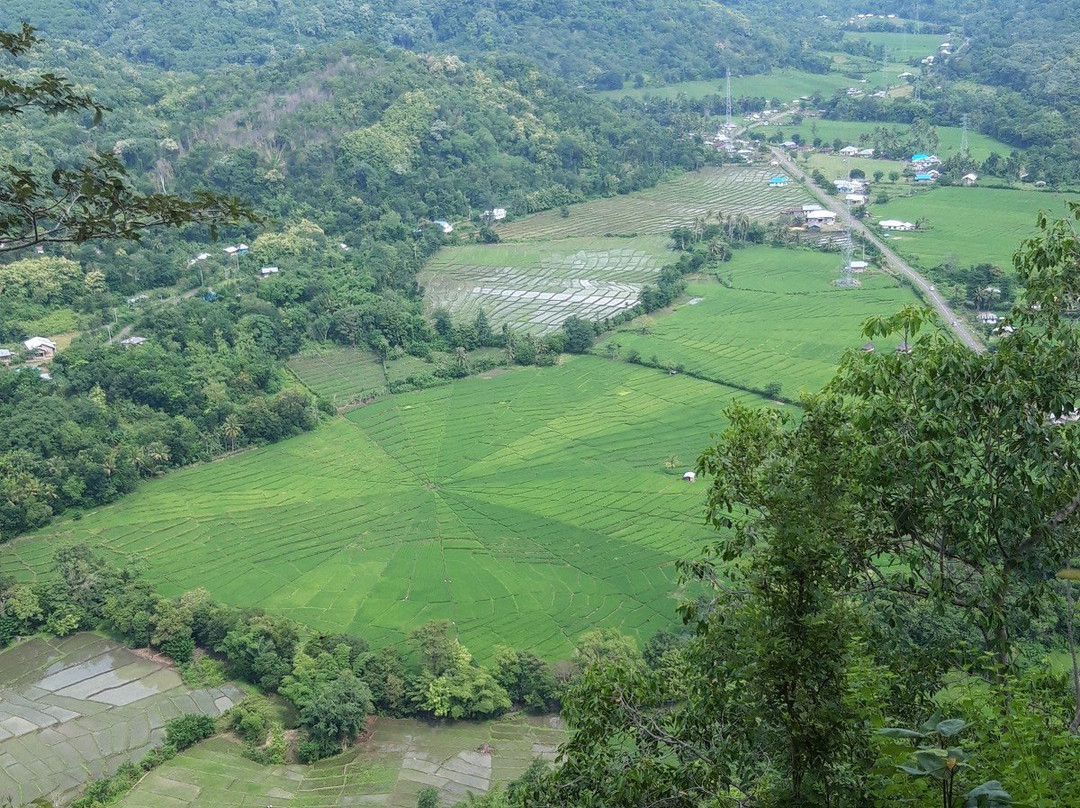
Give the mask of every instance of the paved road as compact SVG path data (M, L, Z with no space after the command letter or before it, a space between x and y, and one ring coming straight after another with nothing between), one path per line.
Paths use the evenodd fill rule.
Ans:
M824 207L835 212L840 220L854 232L858 232L879 249L889 270L906 276L932 305L961 341L974 351L980 353L986 349L982 343L953 312L941 296L928 281L903 260L860 221L850 214L845 205L819 188L803 170L781 149L773 147L771 151L780 164L795 177L799 178Z

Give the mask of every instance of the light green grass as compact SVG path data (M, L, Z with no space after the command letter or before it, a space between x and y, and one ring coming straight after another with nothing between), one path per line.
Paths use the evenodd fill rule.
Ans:
M444 805L463 801L469 792L478 794L521 775L535 756L553 757L555 747L565 739L565 732L550 719L515 715L488 722L427 723L413 720L375 719L370 739L361 746L342 755L310 765L262 766L241 757L238 746L220 737L202 743L149 773L134 789L116 804L122 808L167 808L198 805L207 808L247 808L271 805L295 808L338 808L350 805L375 804L398 808L415 808L419 791L429 784L437 789ZM485 742L495 751L491 754L477 752Z
M806 163L800 159L798 163L812 173L814 169L820 170L829 181L848 177L852 169L860 169L864 172L866 179L873 183L873 191L880 191L884 185L892 194L897 187L907 189L910 185L910 179L902 177L894 184L888 178L888 174L893 171L900 172L909 164L900 161L864 158L846 158L835 155L815 154L810 155ZM874 182L873 176L876 171L882 171L885 175L880 182Z
M69 308L58 308L39 318L25 321L21 325L29 335L48 335L76 331L80 326L80 317L75 311Z
M306 349L289 360L288 367L311 390L337 407L347 406L366 396L379 395L385 392L386 380L380 359L370 350L340 346L320 346Z
M860 324L871 315L892 313L916 298L888 275L873 272L860 275L861 287L845 290L832 285L844 260L841 255L805 250L758 247L736 251L733 260L719 269L719 276L732 284L730 289L718 282L690 284L686 298L699 300L696 304L680 303L670 314L655 318L647 334L641 333L642 320L629 323L601 342L594 350L602 356L608 355L608 344L618 342L623 359L633 349L649 361L654 355L661 364L683 365L687 371L735 385L761 390L771 383L782 384L782 395L794 398L803 390L817 391L831 377L844 350L861 347Z
M145 484L122 502L5 545L0 556L0 571L26 577L47 572L55 547L85 541L115 557L138 560L150 581L166 596L203 586L221 601L285 613L320 630L350 630L379 643L400 641L408 630L430 619L451 619L477 657L487 660L497 642L530 649L550 658L566 655L581 632L608 625L643 638L675 621L676 560L698 553L713 534L701 522L705 486L688 486L663 469L664 458L677 454L688 467L723 425L722 408L741 395L710 383L590 357L578 357L557 368L523 369L377 401L318 431L210 465L182 470Z
M602 236L606 234L668 236L675 226L692 224L699 217L711 218L719 211L729 214L743 213L753 219L767 221L777 218L785 209L810 201L810 196L799 184L792 182L782 188L769 188L767 179L777 172L768 166L725 166L708 168L684 174L675 179L638 193L592 201L571 206L569 216L565 218L556 211L542 212L501 226L498 231L504 240L528 240Z
M985 188L942 187L915 194L911 197L894 199L887 204L874 206L874 219L927 220L928 228L925 232L895 233L888 243L905 255L913 257L921 267L931 268L953 257L962 265L990 263L1006 268L1012 267L1011 258L1021 240L1034 233L1037 213L1043 209L1053 216L1064 215L1064 195L1050 192Z

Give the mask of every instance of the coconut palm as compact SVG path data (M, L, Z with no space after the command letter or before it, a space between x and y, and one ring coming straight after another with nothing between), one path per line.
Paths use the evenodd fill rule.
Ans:
M235 415L231 414L224 419L222 426L222 433L229 442L230 447L230 451L235 450L236 444L243 432L243 427Z

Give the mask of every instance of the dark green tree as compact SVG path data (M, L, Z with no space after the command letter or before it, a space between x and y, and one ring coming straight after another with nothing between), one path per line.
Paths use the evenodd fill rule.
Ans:
M312 699L301 711L300 717L301 723L308 731L312 739L322 750L331 751L346 747L362 730L367 716L373 712L371 693L367 685L353 674L347 671L331 682L319 688Z
M563 330L566 336L565 350L571 353L586 353L592 346L596 333L592 323L576 316L572 316L563 323Z

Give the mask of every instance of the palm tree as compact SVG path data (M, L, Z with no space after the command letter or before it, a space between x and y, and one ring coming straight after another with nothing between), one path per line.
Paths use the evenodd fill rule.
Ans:
M504 335L504 357L508 365L513 365L516 358L516 334L504 325L503 333Z
M234 414L230 414L225 419L222 425L222 434L229 440L230 446L230 451L235 450L237 440L242 436L243 429L241 424Z
M102 459L102 469L106 476L107 477L111 477L113 473L115 473L118 467L118 462L117 453L114 451L110 451L105 453Z
M674 471L680 463L676 455L670 455L664 462L664 466L667 471Z
M546 354L547 350L547 343L542 339L536 339L534 336L535 348L535 355L536 359L535 362L537 366L541 366L543 358Z
M159 466L168 463L171 458L168 448L165 444L160 441L154 441L147 445L146 452L148 457L152 463L152 470L156 474Z
M131 456L132 464L141 474L147 470L149 462L144 448L140 446L134 449Z
M467 350L462 346L458 346L455 350L455 358L458 371L463 373L466 371L467 363Z
M735 223L735 231L740 241L744 241L748 234L752 224L750 219L745 213L741 213L736 216Z

